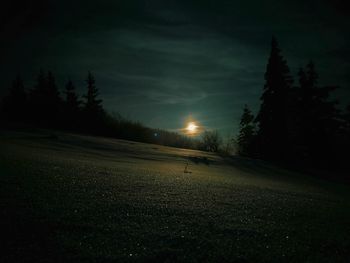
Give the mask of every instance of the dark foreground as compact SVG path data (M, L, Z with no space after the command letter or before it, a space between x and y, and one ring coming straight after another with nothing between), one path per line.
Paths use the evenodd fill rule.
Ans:
M350 187L323 181L275 168L261 162L237 159L227 160L201 152L122 141L65 134L33 133L12 133L2 131L0 135L0 167L1 243L0 262L350 262ZM191 173L184 173L186 162Z

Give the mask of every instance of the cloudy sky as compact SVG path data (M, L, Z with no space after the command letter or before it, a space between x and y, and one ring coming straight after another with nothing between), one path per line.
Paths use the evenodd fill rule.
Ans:
M40 68L52 70L56 75L61 89L69 77L74 81L80 93L84 93L84 80L89 69L94 73L107 111L120 113L126 117L140 121L149 126L175 130L182 128L184 121L190 116L209 129L218 129L225 134L236 131L243 105L248 103L255 112L258 108L271 38L275 34L294 75L300 67L312 59L316 64L323 84L337 84L341 87L336 95L345 103L349 102L350 92L350 32L349 5L346 0L253 0L240 1L236 0L102 0L95 1L84 0L13 0L1 4L0 13L1 40L0 45L0 94L4 94L14 76L20 72L28 89L34 84L35 76Z

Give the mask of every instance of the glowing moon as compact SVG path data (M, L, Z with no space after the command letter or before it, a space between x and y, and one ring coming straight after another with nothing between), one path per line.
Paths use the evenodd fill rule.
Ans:
M189 134L193 134L196 133L198 126L193 122L189 122L186 128L186 129Z

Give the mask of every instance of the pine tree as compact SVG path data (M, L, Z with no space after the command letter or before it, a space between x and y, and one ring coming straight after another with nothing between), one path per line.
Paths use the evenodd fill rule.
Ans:
M4 113L6 118L11 121L21 121L26 120L27 109L27 94L24 88L23 82L19 74L12 83L12 85L9 91L9 93L3 100L3 109L2 109Z
M56 103L60 101L61 100L60 96L56 83L55 78L52 72L50 70L47 75L47 83L46 90L47 96L51 101Z
M259 148L261 157L271 159L283 159L287 150L288 134L288 96L293 81L290 75L290 71L286 61L281 54L281 51L275 38L272 38L271 51L265 75L265 80L264 91L261 99L262 103L256 119L259 128L258 132Z
M67 128L75 128L78 124L80 122L79 118L80 106L81 102L78 98L78 95L76 94L75 87L72 81L70 80L69 80L66 85L65 90L66 97L65 102L65 112L64 121L67 126Z
M46 93L45 95L46 99L47 115L47 119L49 124L55 126L57 126L58 122L60 122L61 115L62 101L56 84L54 75L50 70L47 75L47 80Z
M308 149L305 149L306 146L310 137L312 126L312 110L314 102L313 101L313 85L308 79L307 74L303 68L300 68L298 75L299 77L300 92L300 96L298 99L299 106L298 119L299 133L298 140L298 144L305 148L304 150L308 151Z
M41 102L43 95L44 97L46 86L47 86L47 82L45 74L43 70L40 70L40 71L37 77L37 81L35 85L31 91L30 94L31 99L33 103L35 102L39 103L40 100Z
M60 94L56 85L54 76L51 71L46 74L41 70L37 78L37 83L31 91L30 96L31 119L41 125L48 126L57 126L60 120L61 102Z
M346 123L345 125L349 130L350 132L350 104L348 105L347 105L345 114L345 118L344 118ZM350 139L350 136L349 137Z
M243 156L252 156L255 154L254 149L254 142L256 134L254 120L254 116L251 111L248 107L249 106L245 105L242 116L240 122L240 129L239 134L237 139L238 147L238 153Z
M66 92L65 90L66 98L66 105L68 109L71 113L78 112L79 110L80 102L77 95L75 91L75 87L72 81L70 80L69 80L66 85Z
M95 79L91 72L89 72L88 75L86 82L87 82L87 94L83 97L86 99L85 106L85 111L89 114L93 115L93 116L101 114L103 112L102 101L101 99L97 99L98 95L99 97L99 92L95 84Z
M300 135L300 142L304 149L306 158L318 161L321 156L325 156L331 152L332 137L338 132L340 123L338 117L340 114L336 107L337 101L329 101L330 93L337 88L331 86L323 87L318 87L318 75L315 69L315 64L311 61L306 65L306 72L302 68L299 72L300 98L299 97L300 109L299 115Z
M98 99L99 93L98 89L97 89L95 84L95 80L91 72L89 72L86 82L87 84L87 94L84 96L85 100L84 109L84 115L83 122L85 123L85 127L89 130L94 133L101 133L102 130L106 128L105 125L106 114L105 113L102 106L102 100Z

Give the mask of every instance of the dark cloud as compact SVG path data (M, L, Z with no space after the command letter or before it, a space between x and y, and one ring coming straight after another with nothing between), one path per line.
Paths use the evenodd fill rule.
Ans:
M28 86L33 85L33 77L40 68L47 68L56 72L61 88L68 77L76 81L81 93L85 89L83 80L88 69L94 72L106 106L111 111L117 111L128 117L141 121L148 125L175 130L179 128L190 114L209 128L217 128L228 131L235 129L243 105L248 102L255 111L258 106L271 36L276 35L294 73L311 58L315 61L324 83L335 83L343 86L339 94L348 94L350 59L348 29L350 25L344 9L348 6L346 1L279 1L275 0L259 1L192 0L174 1L147 0L109 1L70 1L66 0L36 1L17 1L2 9L1 29L3 40L0 45L3 61L0 67L3 76L0 81L2 93L17 71L22 73Z

